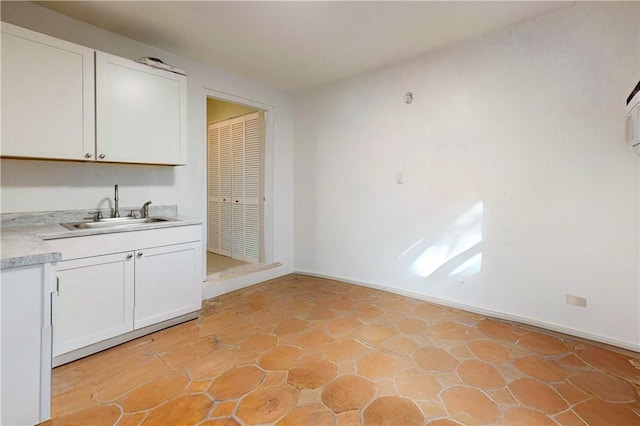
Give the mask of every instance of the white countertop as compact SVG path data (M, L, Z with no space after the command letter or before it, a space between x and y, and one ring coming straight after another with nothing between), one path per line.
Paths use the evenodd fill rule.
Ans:
M9 227L2 227L0 231L0 247L1 269L53 262L61 260L61 253L54 251L46 241L54 239L84 237L82 236L129 232L135 232L144 230L165 228L181 226L198 225L202 223L199 219L181 216L175 216L169 221L138 224L134 226L123 226L119 227L70 230L59 224L30 225Z
M0 235L0 252L1 262L0 269L52 262L57 261L61 259L61 254L53 251L49 245L38 236L39 231L32 228L38 228L58 226L62 228L60 225L50 225L48 226L32 226L8 228L2 228Z

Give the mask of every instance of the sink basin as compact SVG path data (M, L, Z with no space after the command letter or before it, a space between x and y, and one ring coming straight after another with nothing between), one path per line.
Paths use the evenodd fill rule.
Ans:
M155 217L145 218L134 218L127 217L123 218L113 218L101 219L98 221L86 222L66 223L60 224L70 230L99 229L106 228L139 226L150 223L165 222L172 221L176 219Z

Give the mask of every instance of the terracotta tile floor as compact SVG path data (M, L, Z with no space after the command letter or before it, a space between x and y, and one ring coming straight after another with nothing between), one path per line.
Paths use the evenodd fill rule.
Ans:
M456 425L461 424L552 425L640 425L640 377L640 358L626 356L592 345L565 340L530 329L388 293L323 279L291 275L206 301L199 319L156 333L53 370L53 419L49 424L112 425L234 425L238 424L317 425Z

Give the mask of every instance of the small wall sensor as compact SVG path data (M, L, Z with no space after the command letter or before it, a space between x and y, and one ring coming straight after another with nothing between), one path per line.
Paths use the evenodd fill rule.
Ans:
M405 95L405 103L408 104L412 103L413 101L413 93L411 92L407 92Z

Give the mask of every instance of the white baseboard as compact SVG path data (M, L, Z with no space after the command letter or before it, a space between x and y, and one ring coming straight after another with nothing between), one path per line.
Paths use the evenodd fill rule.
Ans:
M640 345L625 341L580 330L519 315L486 309L470 305L468 305L426 295L379 284L323 274L310 271L297 270L292 273L335 280L384 291L432 303L462 310L490 317L533 326L580 338L607 344L636 352L640 352Z

